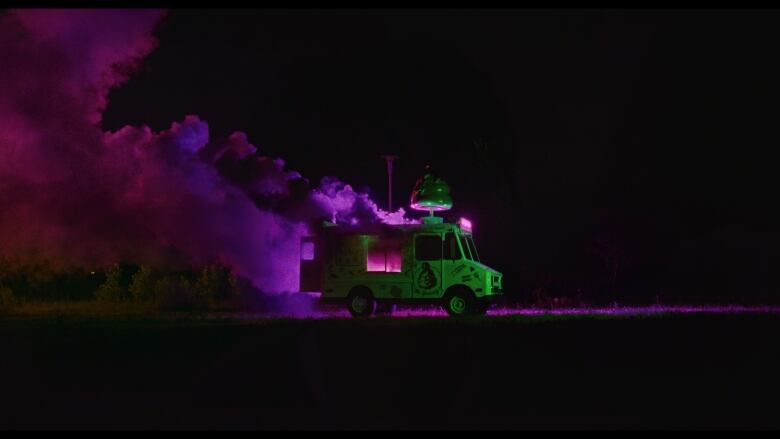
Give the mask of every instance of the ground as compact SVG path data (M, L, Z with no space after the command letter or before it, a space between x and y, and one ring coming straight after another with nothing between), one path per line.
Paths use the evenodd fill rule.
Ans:
M777 313L700 313L509 315L459 319L432 317L282 319L248 315L173 314L148 316L138 314L91 316L73 313L0 317L0 380L0 429L59 428L195 428L241 429L374 428L780 428L775 400L780 388L780 345L776 342L780 321Z

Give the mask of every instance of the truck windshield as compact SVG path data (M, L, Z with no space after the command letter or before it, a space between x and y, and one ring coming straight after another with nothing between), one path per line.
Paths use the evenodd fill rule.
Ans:
M460 240L461 246L464 252L464 256L469 259L474 260L480 262L474 246L473 241L470 236L466 235L459 235L458 236Z
M467 235L467 241L473 257L472 259L478 262L481 262L479 256L477 249L473 240L473 238L471 235Z

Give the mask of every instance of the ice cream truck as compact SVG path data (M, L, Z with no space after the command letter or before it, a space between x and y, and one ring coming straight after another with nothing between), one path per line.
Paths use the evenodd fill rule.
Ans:
M343 303L353 316L367 316L389 305L404 303L420 303L439 304L452 316L483 314L489 305L502 295L502 274L481 262L473 238L471 221L463 218L455 222L445 223L442 217L433 216L433 211L450 209L449 190L442 180L429 174L418 181L412 197L412 208L430 210L430 216L423 217L420 224L396 224L340 225L325 221L318 232L301 240L300 286L302 292L319 292L322 303Z

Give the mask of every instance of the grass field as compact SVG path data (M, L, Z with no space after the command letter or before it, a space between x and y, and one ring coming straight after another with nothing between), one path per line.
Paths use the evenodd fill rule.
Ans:
M519 313L460 319L420 317L364 319L334 318L297 319L225 314L149 314L150 310L56 308L20 311L0 317L0 380L0 429L88 428L217 428L222 429L361 428L779 428L777 396L780 389L780 314L769 311L619 313Z

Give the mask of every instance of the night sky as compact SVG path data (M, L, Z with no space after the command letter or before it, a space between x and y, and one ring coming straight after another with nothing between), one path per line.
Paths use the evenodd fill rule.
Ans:
M126 84L110 92L103 129L146 124L158 131L192 113L207 121L213 138L243 130L261 154L280 158L316 185L322 176L335 176L371 194L381 207L386 207L386 173L382 153L396 153L394 203L408 205L410 189L428 163L451 184L455 216L472 217L483 260L505 274L505 284L520 295L543 286L563 296L581 294L605 300L655 300L658 296L681 301L777 301L774 267L780 237L774 152L777 147L778 72L776 50L780 35L778 11L369 10L171 10L156 29L159 45ZM619 260L617 280L608 274Z

